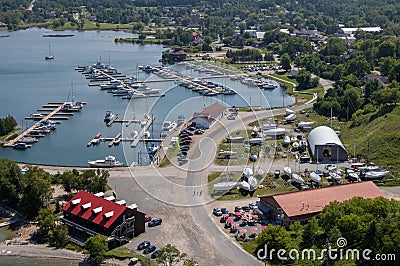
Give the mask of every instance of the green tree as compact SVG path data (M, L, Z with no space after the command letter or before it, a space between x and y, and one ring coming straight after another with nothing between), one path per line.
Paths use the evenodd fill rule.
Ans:
M41 209L38 214L38 215L35 220L38 222L38 225L41 231L42 242L43 241L47 241L49 238L49 232L55 227L55 223L56 219L51 209L45 208L47 209Z
M104 259L105 255L105 254L108 250L107 237L103 235L98 235L88 238L85 244L85 248L89 253L91 257L98 261L102 261Z
M19 209L29 218L34 218L43 205L47 205L52 193L51 184L51 179L50 174L46 172L42 169L36 166L30 168L25 175L22 175L22 182L23 186L21 199L19 203Z
M61 224L57 224L53 229L49 231L49 244L56 247L57 248L61 248L65 246L68 243L69 239L68 232L68 228L66 225L59 223Z
M163 263L167 265L175 265L177 264L188 255L185 253L181 253L179 249L175 246L170 244L167 244L166 246L161 249L157 259L158 264L159 263Z
M18 205L20 193L22 192L22 186L21 175L19 166L15 163L7 159L0 159L0 203L5 203L11 207L15 207Z
M300 90L304 90L314 88L318 86L318 78L312 78L310 72L303 69L301 69L296 77L296 81L300 84L298 84L298 89Z
M281 61L281 65L284 70L287 71L291 70L291 63L290 56L286 53L282 56Z

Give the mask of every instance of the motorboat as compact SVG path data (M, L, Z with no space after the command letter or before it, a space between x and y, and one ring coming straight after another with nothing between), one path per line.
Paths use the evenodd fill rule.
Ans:
M135 131L130 132L130 134L129 134L131 138L135 139L138 135L138 131L134 130Z
M285 136L283 140L283 146L287 147L291 142L291 140L289 136Z
M292 175L293 182L299 183L300 184L304 183L304 182L303 178L298 174L294 173Z
M104 122L108 122L112 120L116 117L116 114L113 114L112 111L106 111L105 117L104 118Z
M286 129L284 128L276 128L272 129L266 130L263 132L266 136L271 136L276 137L284 135L286 133Z
M384 169L384 167L380 166L366 166L368 167L363 167L359 168L360 170L360 177L364 180L368 180L381 179L389 173L389 172Z
M311 172L310 175L310 179L315 182L318 183L321 181L321 177L315 172Z
M31 147L32 146L25 143L21 142L18 142L14 144L13 147L14 149L18 149L21 150L26 149Z
M241 137L241 136L236 137L228 136L226 139L227 142L232 143L240 143L244 141L245 137Z
M262 128L265 132L265 130L274 129L275 129L279 126L275 123L267 123L262 125Z
M346 176L346 178L351 182L356 182L360 180L358 175L353 169L348 168L345 170Z
M175 128L178 125L174 122L168 121L164 121L162 128L162 131L168 131Z
M302 121L300 122L296 125L300 128L310 128L314 123L313 121L307 122Z
M237 153L233 151L229 151L221 150L219 151L219 155L224 157L227 158L232 158L236 157Z
M339 172L329 172L329 176L326 178L333 180L339 181L341 178L341 176L337 173Z
M293 109L286 108L285 110L286 116L290 115L291 114L295 114L295 111L291 110Z
M291 122L295 121L297 117L296 118L296 114L290 114L284 117L284 118L286 122Z
M91 168L92 167L103 168L107 168L120 167L124 164L116 160L117 159L113 156L109 155L110 156L106 156L104 160L100 159L100 160L91 161L87 161Z
M21 138L18 142L20 143L24 143L28 144L38 142L38 139L34 137L25 137Z
M289 166L285 166L283 169L283 171L284 175L285 175L289 177L291 176L292 172L291 168Z
M149 131L145 131L144 134L144 136L146 139L150 138L151 135Z
M299 147L300 146L298 142L293 142L292 145L293 149L298 149Z
M109 83L101 84L99 85L101 90L117 89L123 87L121 84L122 83L118 80L112 80L108 82Z
M116 139L115 137L113 141L114 145L118 145L121 141L121 138L120 137L116 137Z
M261 138L257 137L255 138L249 139L249 141L248 141L250 145L260 145L264 143L264 138Z
M113 96L123 96L128 94L131 90L126 89L122 87L120 88L119 88L115 90L111 91L113 92Z

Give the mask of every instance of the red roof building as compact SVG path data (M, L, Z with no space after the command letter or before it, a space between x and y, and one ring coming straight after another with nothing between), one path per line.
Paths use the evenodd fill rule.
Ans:
M137 210L137 205L129 207L124 200L115 202L114 196L104 198L104 193L91 194L85 191L80 191L62 208L64 215L62 221L69 226L70 232L74 232L78 234L80 238L84 240L88 237L98 234L109 236L109 242L115 240L120 244L145 231L145 214Z
M351 199L355 197L361 197L367 199L371 199L379 197L385 197L384 193L372 182L366 182L352 183L335 186L330 186L322 188L298 191L260 197L259 208L268 219L271 220L276 221L283 225L288 226L295 221L305 221L319 214L325 206L334 201L343 202Z

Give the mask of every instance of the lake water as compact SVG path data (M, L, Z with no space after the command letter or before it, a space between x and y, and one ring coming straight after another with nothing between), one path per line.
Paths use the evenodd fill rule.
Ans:
M74 100L88 102L82 110L66 121L62 121L55 131L42 138L29 149L20 151L9 148L0 148L0 158L4 157L20 162L38 164L77 166L87 166L87 160L101 159L108 155L115 155L118 160L129 164L138 160L147 149L142 143L133 150L128 142L111 148L105 143L92 147L85 147L89 140L100 131L103 137L113 137L121 131L124 137L134 130L140 130L140 126L135 124L128 127L117 124L107 127L103 121L105 111L109 110L129 118L136 117L141 118L147 113L154 114L157 118L150 129L154 138L158 138L164 119L176 120L178 115L182 114L189 118L197 110L218 100L230 106L260 105L264 107L282 106L283 99L286 105L294 103L294 98L286 95L281 87L271 91L262 91L255 87L250 87L227 78L213 79L218 82L228 86L237 91L239 95L231 96L203 97L197 93L179 86L172 82L148 83L149 87L161 89L166 97L126 100L112 95L95 87L87 86L88 82L83 75L74 70L78 65L91 65L98 61L110 63L126 76L135 76L137 65L160 65L159 60L164 49L161 45L150 45L118 44L113 42L115 38L133 36L128 33L111 31L103 32L92 31L88 32L62 32L62 34L74 34L72 37L57 38L43 37L42 34L54 34L54 32L43 29L31 29L22 31L0 33L0 35L11 35L6 38L0 38L0 52L1 56L0 69L0 118L10 114L14 116L20 125L29 126L34 122L23 119L49 102L66 101L73 87ZM171 68L193 77L209 75L189 69L182 65L176 65ZM161 78L140 71L139 76L140 80ZM43 59L49 52L49 44L55 57L54 61Z

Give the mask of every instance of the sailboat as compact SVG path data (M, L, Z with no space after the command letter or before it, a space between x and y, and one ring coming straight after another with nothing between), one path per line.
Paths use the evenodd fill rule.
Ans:
M49 46L49 55L45 57L45 60L51 60L55 58L53 54L52 56L51 48L50 47L50 43Z

